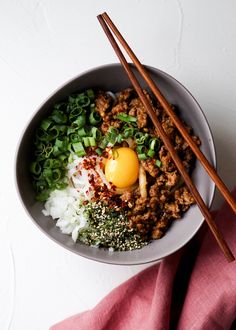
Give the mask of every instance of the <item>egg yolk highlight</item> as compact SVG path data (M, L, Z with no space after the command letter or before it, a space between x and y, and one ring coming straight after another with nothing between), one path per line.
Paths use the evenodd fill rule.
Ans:
M113 150L113 157L107 160L105 166L105 176L108 182L110 182L119 188L124 188L128 187L132 185L137 181L139 170L139 162L138 158L136 154L132 149L126 147L122 147Z

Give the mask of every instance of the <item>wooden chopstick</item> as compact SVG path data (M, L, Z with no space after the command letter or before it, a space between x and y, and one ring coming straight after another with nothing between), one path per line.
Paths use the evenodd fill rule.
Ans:
M161 105L170 117L172 121L175 125L196 156L203 166L216 185L219 190L233 210L236 214L236 202L228 189L213 167L211 165L205 156L201 151L188 133L185 127L170 106L168 102L157 87L145 68L138 59L123 37L114 24L110 18L107 13L103 13L102 16L117 38L131 59L142 76Z
M180 159L163 128L143 91L130 67L114 38L105 21L102 15L98 15L97 17L100 23L112 46L125 70L133 86L141 100L155 127L165 146L169 152L176 166L193 196L207 223L224 255L229 262L234 261L235 259L233 254L219 230L216 225L209 211L195 186L192 181Z

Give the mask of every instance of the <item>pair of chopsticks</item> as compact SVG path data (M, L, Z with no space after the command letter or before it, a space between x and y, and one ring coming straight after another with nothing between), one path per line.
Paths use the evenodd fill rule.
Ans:
M230 262L235 260L234 256L221 233L217 227L208 209L186 170L172 144L168 136L165 132L142 89L137 79L125 58L112 34L113 33L121 44L140 73L161 105L168 115L205 169L215 183L217 187L233 210L236 214L236 203L229 191L214 169L188 133L181 121L172 110L169 104L151 78L145 68L140 62L127 43L106 12L97 17L114 50L125 70L132 84L143 104L165 146L169 152L176 166L183 178L205 219L220 248L228 261Z

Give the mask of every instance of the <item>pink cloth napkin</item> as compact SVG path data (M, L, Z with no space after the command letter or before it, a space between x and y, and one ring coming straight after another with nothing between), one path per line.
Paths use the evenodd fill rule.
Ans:
M232 323L236 317L236 262L228 263L216 244L212 235L204 225L199 234L181 250L165 259L160 263L146 269L116 288L97 305L94 309L71 317L51 327L51 330L156 330L166 329L193 330L207 330L230 329ZM224 205L220 211L214 213L217 224L224 235L235 256L236 254L236 217L227 205ZM233 193L236 197L236 188Z

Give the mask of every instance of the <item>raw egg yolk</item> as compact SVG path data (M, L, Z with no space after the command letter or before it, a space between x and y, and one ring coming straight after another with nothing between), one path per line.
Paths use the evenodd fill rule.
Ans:
M122 147L113 150L113 157L110 159L108 159L105 165L105 175L108 182L110 182L119 188L124 188L128 187L132 185L137 181L139 170L139 162L138 158L136 154L132 149L126 147Z

